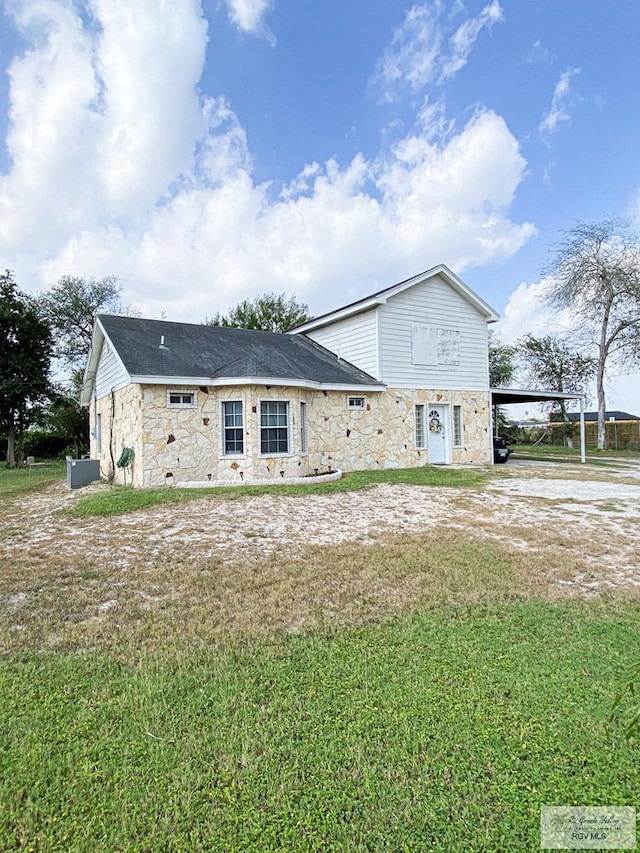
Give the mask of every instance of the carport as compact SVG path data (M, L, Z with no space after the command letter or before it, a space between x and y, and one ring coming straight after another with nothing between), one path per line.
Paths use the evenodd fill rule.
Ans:
M585 440L585 423L584 416L585 400L584 395L549 391L533 391L512 389L490 388L492 411L495 406L536 402L546 402L556 400L578 400L580 405L580 446L582 463L586 463Z

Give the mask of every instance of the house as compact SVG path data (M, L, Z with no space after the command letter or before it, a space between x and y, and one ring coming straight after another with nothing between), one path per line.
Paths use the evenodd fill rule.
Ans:
M141 487L188 482L233 482L291 478L333 471L492 461L487 326L498 314L443 265L311 321L285 334L106 315L97 316L81 399L90 408L91 456L100 460L102 474Z

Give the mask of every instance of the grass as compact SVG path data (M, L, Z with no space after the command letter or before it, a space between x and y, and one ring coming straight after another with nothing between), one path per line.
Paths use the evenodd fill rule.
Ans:
M195 499L223 497L227 499L236 499L245 496L267 494L296 495L329 494L357 490L376 483L401 483L413 485L462 487L477 486L487 481L488 473L475 469L455 469L428 465L420 468L392 469L373 471L358 471L346 474L340 481L305 485L279 485L222 487L194 489L178 488L134 489L115 485L106 490L80 499L69 511L71 515L78 517L107 516L124 513L165 504L176 504Z
M15 469L8 468L4 465L0 466L0 498L11 497L35 490L65 477L65 462L54 461L37 465L30 468L26 466Z
M289 555L285 549L252 559L238 551L233 561L212 557L192 549L165 550L163 560L152 555L120 564L117 548L109 559L52 553L50 548L17 554L0 575L0 651L15 653L43 649L77 653L87 648L99 650L130 663L143 660L169 637L195 647L219 647L264 641L281 634L329 634L343 628L377 624L400 617L450 606L509 603L525 596L540 597L546 593L549 575L570 576L578 571L564 549L558 549L556 562L460 535L459 531L442 528L430 536L379 537L374 545L357 542L329 547L313 545Z
M527 459L538 461L569 462L573 463L580 462L580 449L578 439L574 448L570 448L562 446L525 444L521 445L511 445L511 451L517 459ZM586 447L587 464L608 464L622 460L637 461L640 457L640 452L631 450L599 450L594 447Z
M0 573L0 851L90 852L143 851L250 853L325 851L514 851L539 850L540 807L544 805L634 805L640 796L637 746L624 740L628 708L608 723L611 705L637 655L640 594L618 592L593 601L562 599L573 587L557 585L584 570L583 544L552 525L517 525L507 515L498 529L480 514L472 492L455 493L456 506L469 504L469 524L457 527L446 519L418 535L390 536L382 530L374 541L291 549L285 544L272 555L238 548L232 561L201 547L164 541L152 518L83 518L75 522L78 544L102 536L97 549L55 547L52 537L69 519L51 515L32 528L26 522L31 496L0 503ZM417 469L352 476L359 488L379 479L467 474L485 476L485 472ZM147 492L111 488L94 496L171 495L179 490ZM606 534L588 547L606 563L614 543ZM278 486L277 493L300 494L299 487Z
M226 647L189 647L172 637L142 662L125 662L101 652L24 654L6 659L0 669L0 779L0 849L63 851L346 851L522 851L539 849L539 807L552 804L629 805L640 797L637 751L625 742L619 727L605 728L608 704L637 640L638 606L615 607L522 602L494 607L450 608L384 624L308 636L274 636L268 641Z

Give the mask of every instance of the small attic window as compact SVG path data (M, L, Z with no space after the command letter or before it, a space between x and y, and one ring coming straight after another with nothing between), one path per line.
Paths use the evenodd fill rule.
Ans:
M364 410L365 406L365 397L361 396L349 396L347 399L347 407L350 409Z
M174 408L195 408L196 404L195 395L194 391L169 390L167 393L167 406Z

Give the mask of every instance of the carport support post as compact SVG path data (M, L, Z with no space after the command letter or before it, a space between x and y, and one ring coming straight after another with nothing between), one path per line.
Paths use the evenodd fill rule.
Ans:
M584 407L584 397L580 395L580 432L581 454L581 462L586 464L585 437L585 430Z

